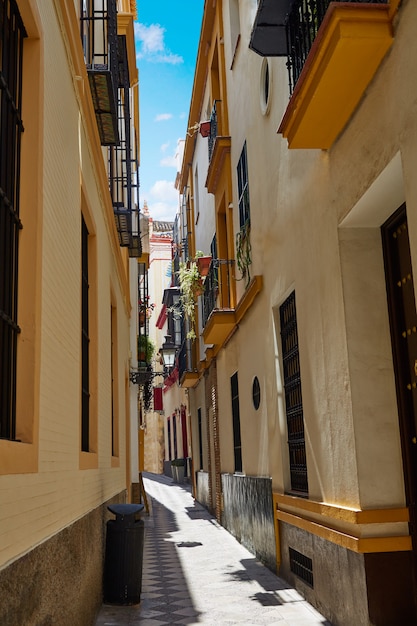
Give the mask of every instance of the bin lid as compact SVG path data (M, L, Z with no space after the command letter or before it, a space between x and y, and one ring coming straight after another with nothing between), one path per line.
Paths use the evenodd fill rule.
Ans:
M133 517L144 509L144 504L114 504L107 506L108 510L116 515L116 520L122 521L126 518Z

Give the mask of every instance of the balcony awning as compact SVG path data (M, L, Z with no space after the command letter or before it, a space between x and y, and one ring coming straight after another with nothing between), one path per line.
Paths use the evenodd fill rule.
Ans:
M175 296L179 297L180 293L180 288L176 286L172 287L169 287L164 290L162 302L165 306L170 307L174 305L174 298Z
M112 76L109 69L105 66L101 66L100 69L87 67L87 71L95 113L100 137L101 145L106 146L119 144L119 138L116 107L116 101L114 91Z
M119 241L119 245L122 247L129 247L131 243L132 233L132 215L131 211L125 208L117 208L115 205L114 209L114 213L116 228L118 233Z
M259 0L257 12L254 22L249 45L250 49L262 56L287 56L287 44L285 24L287 15L293 0Z

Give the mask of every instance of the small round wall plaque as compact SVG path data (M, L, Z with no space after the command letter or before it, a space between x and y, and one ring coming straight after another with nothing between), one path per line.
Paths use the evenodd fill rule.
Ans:
M253 404L255 409L258 410L258 409L260 405L260 386L259 382L258 377L255 376L252 387L252 396Z

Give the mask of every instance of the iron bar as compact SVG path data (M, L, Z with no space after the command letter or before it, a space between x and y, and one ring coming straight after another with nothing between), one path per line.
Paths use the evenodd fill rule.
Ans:
M287 52L287 64L289 75L289 79L290 93L292 93L299 78L317 34L322 23L328 8L331 2L350 2L358 4L388 4L388 0L294 0L286 20Z

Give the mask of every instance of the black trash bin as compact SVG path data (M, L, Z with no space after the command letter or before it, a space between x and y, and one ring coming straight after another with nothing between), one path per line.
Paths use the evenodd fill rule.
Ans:
M127 605L139 603L141 591L143 559L144 533L144 523L142 519L137 520L135 516L144 509L144 504L116 504L108 506L108 510L116 515L116 519L107 521L106 544L104 574L104 601L111 604L118 604Z

